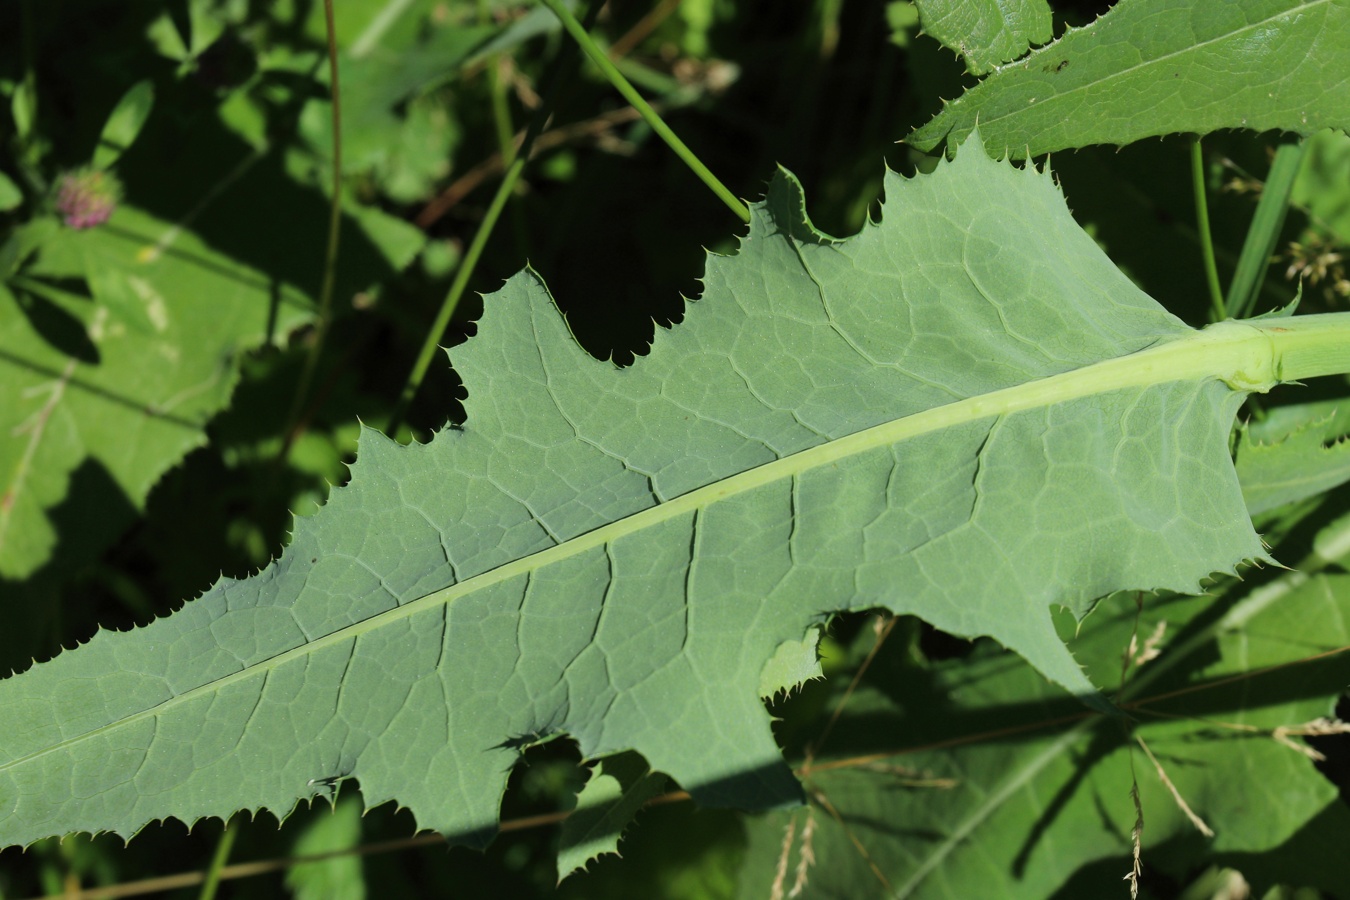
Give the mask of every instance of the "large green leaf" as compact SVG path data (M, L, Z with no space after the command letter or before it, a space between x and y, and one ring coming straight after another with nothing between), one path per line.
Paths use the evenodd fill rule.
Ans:
M1250 0L1217 3L1210 0L1124 0L1091 24L1068 32L1058 40L999 70L960 97L906 140L928 150L947 140L955 146L978 124L986 144L993 149L1033 156L1064 148L1098 144L1121 144L1175 132L1207 133L1220 129L1280 130L1307 135L1324 128L1350 126L1350 0Z
M1136 724L1131 733L1119 719L1078 714L1033 671L1007 653L985 653L907 671L897 652L877 663L871 685L855 694L808 783L815 801L805 897L1112 896L1131 864L1131 832L1137 816L1129 792L1137 780L1143 814L1142 855L1148 871L1182 878L1210 861L1235 865L1254 883L1256 897L1274 883L1314 885L1347 897L1338 847L1350 825L1350 812L1333 786L1297 748L1300 737L1275 738L1275 730L1330 716L1350 674L1350 659L1340 650L1350 643L1350 579L1341 567L1350 551L1350 518L1326 530L1320 544L1337 568L1312 577L1290 571L1254 588L1236 584L1217 605L1208 598L1148 599L1136 622L1136 605L1129 597L1094 616L1074 651L1106 680L1119 681L1122 655L1136 630L1141 643L1156 631L1158 657L1134 669L1122 695ZM741 896L765 896L786 851L788 873L798 870L807 810L753 818ZM1189 806L1216 834L1206 840L1178 806L1133 734L1142 737ZM794 821L794 840L785 852L785 833ZM1330 657L1302 665L1290 665L1329 652ZM873 864L891 887L883 893Z
M1207 575L1261 556L1227 450L1232 417L1245 391L1350 366L1345 341L1321 350L1340 317L1302 317L1190 330L1133 287L1074 223L1049 175L990 161L973 139L955 161L913 182L890 177L883 221L842 242L811 228L795 181L777 178L735 257L710 259L703 297L628 370L595 361L575 343L537 276L524 272L487 300L477 336L452 353L468 391L466 424L408 448L366 431L351 478L318 515L300 522L285 556L250 580L225 579L173 616L125 634L100 633L86 645L0 684L0 845L78 830L132 832L157 817L225 816L238 808L286 810L344 778L358 778L368 804L397 798L424 826L476 845L492 836L507 772L523 745L566 731L591 759L633 748L705 803L763 807L800 800L760 700L765 662L794 648L831 610L876 607L915 613L953 634L993 636L1056 681L1091 698L1094 689L1054 631L1052 603L1084 616L1099 596L1124 588L1194 591Z

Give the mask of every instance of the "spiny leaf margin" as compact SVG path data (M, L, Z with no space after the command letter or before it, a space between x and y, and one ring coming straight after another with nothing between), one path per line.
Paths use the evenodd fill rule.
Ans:
M1093 690L1056 636L1047 606L1059 601L1083 616L1098 596L1123 588L1197 589L1200 578L1262 553L1243 511L1225 440L1241 393L1212 375L1155 373L1130 356L1230 334L1196 335L1132 286L1074 223L1048 174L989 161L976 136L956 159L923 179L889 178L886 219L845 242L818 233L804 216L802 191L787 174L775 181L736 257L710 259L705 294L637 366L615 371L577 346L538 277L525 272L488 300L478 336L452 354L469 390L467 423L422 446L403 447L367 430L352 480L320 515L302 522L282 559L247 581L224 580L173 616L127 634L99 634L85 647L0 684L10 728L0 735L0 844L82 829L133 833L152 818L224 816L240 808L286 811L333 779L358 778L368 804L399 800L426 826L472 846L491 839L506 775L524 744L565 731L590 759L634 748L705 803L764 808L802 798L775 745L759 695L764 662L837 609L879 606L919 614L954 634L991 634L1076 691ZM1114 383L1122 361L1147 383Z

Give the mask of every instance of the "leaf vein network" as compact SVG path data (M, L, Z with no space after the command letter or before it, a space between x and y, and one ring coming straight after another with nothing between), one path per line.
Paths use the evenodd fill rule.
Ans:
M640 475L646 479L649 492L654 502L661 503L666 499L660 495L655 483L655 475L634 464L624 456L613 452L599 442L586 435L564 408L553 388L553 379L547 360L542 351L542 341L532 318L531 323L535 333L534 348L538 357L541 369L544 373L543 388L553 406L572 432L576 439L596 450L606 457L619 463L623 469Z

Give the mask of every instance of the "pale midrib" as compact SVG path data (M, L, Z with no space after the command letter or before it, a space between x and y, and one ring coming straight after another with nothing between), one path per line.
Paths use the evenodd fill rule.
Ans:
M1314 0L1284 10L1259 21L1200 43L1192 44L1082 84L1054 93L1043 101L1043 106L1072 96L1077 93L1123 78L1154 66L1168 63L1177 57L1203 49L1213 44L1228 40L1298 12L1302 12L1317 6L1327 4L1332 0ZM1070 34L1056 42L1037 49L1026 59L1001 68L1010 68L1014 66L1029 66L1042 54L1064 52L1063 42ZM1029 107L980 119L981 123L987 125L1004 119L1024 115L1033 108ZM1075 33L1101 26L1099 22L1076 29Z
M605 545L621 537L696 511L723 500L877 448L989 417L1015 413L1115 391L1175 382L1217 379L1240 384L1242 389L1264 390L1274 385L1277 353L1269 337L1258 328L1231 320L1138 352L934 408L869 428L729 477L414 600L187 691L156 705L1 765L0 772L85 740L165 713L172 708L276 668L292 660L356 638L361 635L467 595Z

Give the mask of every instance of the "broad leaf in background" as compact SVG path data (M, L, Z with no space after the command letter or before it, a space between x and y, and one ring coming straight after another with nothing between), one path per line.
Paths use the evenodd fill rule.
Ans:
M295 857L332 854L330 858L296 864L287 870L285 880L294 900L364 900L367 894L362 873L361 855L357 852L361 842L363 809L358 798L348 796L334 801L331 813L314 819L295 843L291 855Z
M619 838L624 829L648 801L662 792L667 782L665 777L651 771L639 756L630 753L616 755L599 761L576 799L576 808L561 826L558 856L559 880L585 868L590 862L604 854L617 854Z
M1136 669L1122 699L1141 736L1192 809L1216 834L1206 840L1180 809L1121 720L1080 714L1019 659L986 646L972 656L907 670L900 646L877 660L870 686L854 694L807 783L813 808L750 819L750 849L741 881L741 897L767 896L778 872L787 871L786 887L792 888L804 845L813 852L802 897L944 898L985 896L1068 897L1124 896L1121 878L1131 868L1131 833L1136 817L1129 790L1137 778L1144 821L1143 860L1147 870L1182 878L1209 861L1241 869L1260 897L1274 883L1315 886L1347 898L1343 851L1350 815L1332 783L1315 769L1296 727L1331 715L1350 675L1350 654L1344 652L1305 665L1282 666L1350 645L1350 578L1338 567L1325 575L1285 572L1256 588L1236 582L1217 604L1210 598L1146 599L1137 626L1140 645L1161 626L1158 657ZM1122 653L1136 629L1134 602L1121 598L1097 614L1073 649L1101 680L1119 681ZM1350 548L1350 518L1329 527L1321 543L1343 563ZM789 824L794 823L786 867L782 861ZM1282 726L1294 729L1281 743L1274 730ZM883 891L870 860L890 885ZM809 840L802 837L809 816L814 822Z
M60 589L100 555L141 512L151 487L192 448L205 442L205 424L229 403L241 354L265 343L283 344L291 331L311 319L321 273L327 205L313 185L313 165L288 152L267 156L265 138L249 148L221 127L238 104L223 104L221 121L207 111L187 120L174 114L182 97L170 89L166 114L149 115L155 92L145 79L126 89L108 117L92 157L100 165L116 164L129 198L105 225L76 231L41 217L17 228L0 251L0 274L7 282L0 297L0 500L0 583L5 601L25 608L0 634L0 671L28 663L36 653L49 653L62 607ZM376 208L348 201L344 206L344 253L336 272L339 309L352 294L406 266L425 240L418 230ZM193 22L210 20L202 4L193 4Z
M1218 3L1207 0L1123 0L1090 25L1068 31L1058 40L1001 69L945 107L942 112L905 140L927 151L946 141L954 147L978 124L985 143L995 152L1034 156L1064 148L1098 144L1122 144L1180 131L1204 134L1220 129L1279 130L1308 135L1324 128L1350 126L1350 0L1252 0Z
M1310 227L1324 230L1332 238L1342 244L1350 244L1350 135L1336 131L1326 131L1309 138L1308 157L1300 171L1291 194L1291 203L1308 214Z
M95 169L105 169L113 165L137 137L150 113L154 99L154 84L149 80L143 80L132 86L121 99L110 115L104 127L95 150L92 164Z
M833 610L880 607L917 614L951 634L993 636L1074 693L1094 689L1055 632L1052 603L1084 617L1100 596L1121 588L1195 591L1203 578L1264 554L1248 520L1227 447L1233 417L1247 389L1266 386L1275 336L1245 323L1193 332L1136 289L1075 224L1049 174L990 161L976 140L924 179L889 178L882 222L843 242L811 228L796 181L778 177L736 256L709 259L704 294L634 367L617 371L581 350L535 275L524 272L487 300L477 336L452 353L468 392L465 425L408 448L367 430L351 479L316 516L300 521L284 557L249 580L225 579L173 616L127 633L99 633L87 645L0 683L0 845L82 830L131 834L153 818L225 816L240 808L287 811L334 779L357 778L370 806L396 798L423 826L476 846L494 834L505 778L521 747L564 732L588 759L634 749L705 804L762 808L801 800L760 699L766 661L795 646Z
M271 314L283 330L307 319L309 302L295 291L283 291L274 305L266 275L242 268L201 244L191 232L179 232L170 251L147 260L156 240L172 231L172 226L124 205L108 225L80 233L62 231L43 243L34 261L12 285L0 313L0 356L6 401L0 405L0 464L5 502L0 513L0 579L26 579L53 556L57 533L48 519L55 506L97 494L84 516L117 520L124 526L160 475L192 447L202 443L205 423L227 402L235 380L234 355L263 341ZM107 296L96 283L94 300L78 289L90 260L108 281L127 291L121 298L136 316L106 304Z
M1235 462L1249 511L1254 517L1282 505L1314 496L1350 480L1350 406L1343 399L1278 407L1261 420L1243 425L1235 452Z
M1054 36L1051 10L1045 0L1019 0L999 2L995 0L915 0L923 32L961 55L971 73L983 75L998 65L1019 58L1034 44L1044 44Z
M343 93L343 174L370 173L388 196L400 203L415 202L433 193L436 182L446 176L453 147L459 138L458 127L436 102L423 103L423 96L456 75L481 45L500 32L499 27L432 18L430 25L420 16L404 14L378 33L378 41L367 38L370 26L339 54L339 77ZM331 103L313 102L306 104L300 123L301 134L320 158L331 160Z
M124 204L106 225L76 233L40 219L17 231L11 242L23 267L0 292L0 368L4 382L0 420L0 581L6 602L28 604L34 629L58 611L49 591L106 547L138 514L152 485L190 449L203 443L206 423L230 401L240 354L309 320L313 301L307 293L208 245L198 234ZM363 251L340 271L343 284L375 278L373 262L394 267L406 264L419 243L363 217L363 229L384 259ZM36 650L33 637L8 628L0 647L5 666L25 663ZM268 228L286 228L289 216L272 216Z

